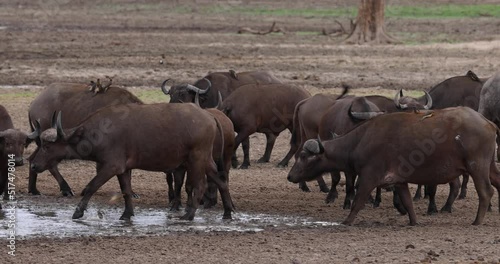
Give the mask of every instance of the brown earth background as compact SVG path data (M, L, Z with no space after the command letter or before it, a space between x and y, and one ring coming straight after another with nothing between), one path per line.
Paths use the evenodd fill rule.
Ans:
M356 6L358 1L237 1L78 1L60 0L38 1L6 1L0 2L0 86L0 103L8 109L16 126L28 132L27 111L30 103L43 86L58 81L86 82L107 75L114 76L114 83L127 88L146 102L162 102L168 100L159 90L159 85L165 78L172 78L177 82L192 82L211 71L227 71L269 70L285 82L304 87L312 93L336 93L343 82L352 85L355 94L380 94L392 97L397 89L404 88L411 95L416 95L449 77L465 74L470 68L481 77L487 77L498 71L500 63L500 19L493 17L435 19L429 18L387 18L386 23L387 31L404 41L404 45L370 46L348 46L338 43L343 39L319 35L323 28L332 29L338 27L331 17L301 16L255 15L231 11L248 8L330 8ZM455 201L453 214L426 215L427 199L415 203L419 225L409 228L407 216L399 216L392 206L391 193L383 193L381 208L372 208L368 205L359 214L353 226L268 228L261 232L186 232L155 236L138 236L21 239L17 242L16 257L8 257L6 247L2 246L0 263L293 263L345 263L350 262L377 263L425 262L500 263L500 218L497 192L493 198L493 211L487 214L484 225L471 227L479 203L471 180L467 199ZM265 147L265 138L261 135L251 136L251 169L231 171L231 194L238 211L282 215L311 217L317 220L342 221L349 213L340 206L345 194L344 187L340 186L340 197L333 205L326 205L315 183L309 183L312 192L306 194L285 180L288 170L274 167L288 150L289 132L284 132L278 139L270 164L256 164ZM163 174L137 170L133 172L133 189L142 196L134 201L136 206L167 209L166 185ZM16 168L18 199L41 203L63 203L76 205L80 197L65 198L60 195L58 186L48 171L39 175L39 189L43 195L35 197L27 194L28 169L24 166ZM89 162L66 161L59 168L75 193L79 193L94 175L95 165ZM274 20L290 33L261 36L235 33L241 26L262 30L268 29ZM113 178L94 195L89 206L104 204L120 188ZM420 5L455 3L499 3L494 1L418 1ZM448 193L448 186L438 188L438 207L443 204ZM388 5L412 5L415 1L391 0ZM347 27L349 18L337 18ZM25 153L26 157L32 153L34 146L30 146Z

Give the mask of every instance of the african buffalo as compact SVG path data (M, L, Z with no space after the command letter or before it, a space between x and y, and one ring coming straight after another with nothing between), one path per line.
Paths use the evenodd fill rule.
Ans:
M483 86L480 94L480 98L479 107L478 111L489 120L496 124L500 128L500 105L499 101L500 95L500 72L495 74L485 82ZM497 151L497 160L500 160L500 151ZM500 138L497 138L497 144L500 148Z
M170 102L194 102L196 93L199 93L200 97L200 106L203 108L214 108L218 103L218 94L221 94L223 99L227 98L228 96L238 88L244 85L251 84L262 84L281 83L281 81L275 77L270 72L264 71L253 71L237 73L232 70L225 72L214 72L209 74L195 82L193 85L187 84L175 85L170 88L166 86L167 79L162 85L162 91L166 94L170 96ZM207 87L207 79L212 85Z
M436 85L429 90L429 93L433 101L432 109L442 109L450 107L463 106L469 107L477 111L479 106L481 89L487 78L480 78L473 72L470 70L463 76L457 76L449 78ZM442 207L441 212L451 212L453 203L457 195L459 199L465 199L467 191L467 186L469 178L469 174L464 174L462 183L460 188L460 182L459 177L450 183L450 192L446 204ZM431 214L437 212L437 210L434 199L436 188L436 186L429 186L430 189L425 191L425 197L430 197L428 213ZM413 199L418 201L421 197L421 185L419 185ZM418 100L422 103L427 99L421 96ZM460 193L458 194L458 187L460 189Z
M407 183L428 184L445 184L467 171L472 176L479 198L479 206L474 226L482 223L493 193L492 184L500 190L500 176L494 160L495 147L494 142L499 130L496 126L478 113L466 106L416 113L395 113L382 115L366 121L340 137L322 142L313 139L306 142L295 164L288 175L288 180L295 183L316 178L324 172L333 170L350 171L359 175L359 185L350 214L343 223L348 225L352 224L357 214L364 205L373 189L379 186L395 186L405 208L409 212L410 225L416 225L416 217Z
M392 100L383 96L349 97L344 96L347 92L349 87L346 86L341 96L337 97L329 95L316 95L310 98L304 100L297 105L294 115L294 127L290 144L291 148L286 157L281 161L279 165L287 164L292 154L298 155L301 151L296 151L301 148L305 141L309 139L321 137L327 139L331 137L333 133L342 134L349 130L356 124L374 116L372 112L376 115L383 113L387 113L401 111L413 111L413 109L429 109L432 105L432 100L428 94L426 94L427 99L423 105L416 101L416 99L404 95L401 89ZM340 180L340 176L339 172L332 172L332 187L325 201L328 203L333 202L338 196L336 186ZM344 203L344 208L350 208L350 198L354 192L351 188L351 180L347 180L347 190L351 195L348 195ZM377 189L377 194L374 202L376 206L380 203L380 189ZM342 98L338 105L334 98ZM323 121L323 130L320 134L320 126ZM346 175L347 178L352 175ZM322 180L321 176L318 180ZM306 186L305 183L300 183Z
M278 165L278 167L283 167L287 166L290 159L297 151L307 139L316 138L318 137L319 123L324 113L330 106L334 104L337 98L341 97L347 92L347 88L344 89L344 94L340 95L324 94L317 94L309 98L300 101L295 108L293 118L293 127L290 142L290 149L287 154ZM321 191L324 192L330 191L322 177L318 177L317 181ZM305 182L300 182L299 185L300 189L308 193L310 190Z
M249 84L239 88L223 101L221 108L224 113L230 118L234 125L234 129L238 134L235 140L235 149L254 132L265 133L267 141L265 153L257 162L268 162L277 136L284 130L289 129L292 133L293 121L293 113L296 105L302 100L310 97L310 93L304 89L290 85L284 84ZM249 146L243 145L244 160L240 168L245 170L250 165L249 156Z
M131 103L138 104L143 104L136 96L124 89L115 86L107 87L105 93L100 93L96 94L89 89L89 85L78 83L53 83L41 92L32 102L29 109L29 118L34 122L38 120L41 132L52 127L51 121L54 113L59 110L63 113L65 122L65 127L74 127L95 111L106 106L125 104ZM57 165L62 160L55 160L47 168L57 181L63 196L72 196L73 192L58 170ZM36 187L37 173L30 169L29 178L28 192L35 195L41 194ZM40 149L39 141L36 134L29 135L36 141L38 146L32 155L34 156Z
M229 171L231 167L231 159L233 154L235 139L235 134L231 120L223 113L219 110L215 108L204 109L218 121L221 127L221 131L217 130L216 137L214 143L212 155L217 167L218 174L220 179L228 184L229 178ZM181 190L184 180L186 169L183 165L172 172L167 172L167 180L169 191L169 200L171 204L171 210L178 211L181 204ZM208 179L208 187L203 200L204 207L209 208L213 206L217 203L217 190L214 183ZM195 104L199 106L198 94L195 98ZM175 178L175 191L172 183Z
M219 180L216 165L212 158L212 149L218 124L214 117L193 104L152 104L148 105L132 104L126 104L107 107L97 111L79 124L71 128L63 129L61 122L61 114L58 115L56 126L43 132L40 137L42 150L33 157L31 166L34 171L39 172L45 170L54 162L63 158L88 160L95 161L97 174L88 184L83 191L84 196L78 205L73 215L73 219L81 218L92 195L113 176L117 175L125 201L125 210L120 219L129 219L133 214L131 180L131 169L138 169L163 172L175 169L182 165L186 167L187 173L186 190L188 194L188 202L185 215L181 219L192 220L205 191L206 185L206 175L217 184L224 204L224 218L230 219L233 207L227 184Z
M0 195L4 194L4 199L8 197L8 185L9 181L8 173L9 165L8 167L9 160L14 163L15 166L19 166L23 165L23 158L24 148L28 141L26 133L14 128L11 118L4 106L0 105Z

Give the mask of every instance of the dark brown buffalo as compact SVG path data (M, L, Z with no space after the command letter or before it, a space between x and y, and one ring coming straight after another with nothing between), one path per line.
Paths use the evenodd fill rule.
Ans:
M379 116L362 123L344 135L328 141L308 140L288 176L289 181L296 183L301 181L314 179L324 172L333 170L350 171L359 175L359 188L356 194L351 212L343 223L350 225L364 205L373 189L380 186L395 186L404 206L409 213L410 225L416 225L416 217L407 183L426 184L445 184L467 171L472 176L479 198L479 206L474 226L482 223L493 193L492 184L500 190L500 176L494 160L495 148L494 144L498 129L495 125L478 113L468 107L456 107L424 113L396 113Z
M4 198L8 198L9 180L9 162L13 163L15 166L19 166L23 165L23 158L24 148L27 143L27 135L18 129L14 128L11 118L4 106L0 105L0 195L4 194Z
M200 97L200 106L203 108L214 108L218 103L218 95L221 94L223 99L227 98L231 93L241 86L249 84L262 84L281 83L281 81L275 77L270 72L264 71L253 71L237 73L231 70L227 72L214 72L209 74L197 81L193 85L187 84L175 85L169 88L165 86L167 81L162 84L162 89L164 93L170 96L170 102L194 102L196 93L199 93Z
M258 85L250 84L239 88L223 101L221 108L224 113L230 118L234 125L234 129L238 134L235 140L235 149L252 134L257 132L265 134L267 141L265 153L257 162L268 162L277 136L284 130L289 129L292 133L293 125L293 115L295 107L300 101L310 97L310 93L301 88L285 84L276 84ZM240 168L245 170L250 165L249 154L249 146L243 145L244 160Z
M230 218L233 206L227 185L218 179L216 165L212 158L212 149L215 138L217 123L212 115L193 104L154 104L148 105L128 104L107 107L97 111L75 127L63 129L61 123L61 115L58 116L56 128L52 128L43 132L40 137L43 151L39 151L33 158L31 166L33 170L39 172L45 170L55 161L63 158L91 160L96 162L97 175L88 183L83 192L84 196L78 205L73 215L73 219L81 218L92 195L113 176L117 175L125 201L125 210L120 219L129 219L133 214L131 180L131 169L138 169L163 172L176 169L182 165L186 167L187 173L186 189L188 194L188 201L185 214L181 219L192 220L205 191L206 185L206 175L217 184L221 193L224 209L224 218Z
M367 119L373 116L373 112L382 112L386 113L401 111L406 111L416 109L429 109L432 105L432 100L427 93L427 100L424 105L420 104L416 99L410 97L404 96L402 90L398 91L393 100L382 96L350 97L343 97L347 92L349 87L344 87L344 93L340 96L324 95L319 94L304 100L297 105L294 115L294 127L290 144L291 147L286 157L280 162L279 166L285 166L293 154L298 155L299 151L306 140L316 138L320 135L319 131L321 120L325 118L323 126L324 129L322 137L326 138L330 138L334 132L340 134L351 129L354 125ZM339 172L332 172L332 187L325 201L328 203L333 202L338 196L336 186L340 180L340 176ZM380 189L377 189L377 193L375 201L376 207L380 202ZM350 208L350 200L347 196L344 204L344 208ZM343 98L339 106L333 107L336 98ZM330 131L331 128L325 123L334 124L336 131ZM308 191L306 183L300 183L301 187L305 186ZM321 185L322 178L320 177L318 181ZM349 188L352 181L348 180Z
M214 143L212 155L217 167L218 174L220 179L228 184L229 178L229 171L231 167L231 160L233 153L235 142L235 134L231 120L223 113L219 110L215 108L203 109L213 116L220 124L221 130L217 130L216 137ZM169 199L171 206L171 210L178 211L181 204L181 191L184 180L186 169L183 165L172 173L167 173L167 181L169 189ZM215 205L217 202L216 186L209 178L208 187L203 200L204 207L209 208ZM195 104L199 105L199 101L195 97ZM175 191L172 183L175 178Z
M480 78L473 72L470 70L463 76L457 76L449 78L431 88L429 91L433 101L432 109L442 109L450 107L463 106L469 107L477 111L479 106L481 88L488 78ZM460 181L458 178L451 182L450 183L450 193L446 203L441 209L441 212L451 212L453 203L458 194L458 199L463 199L466 197L469 175L465 174L460 189ZM434 199L437 186L427 186L428 190L425 191L425 198L429 197L430 202L429 205L428 213L431 214L438 212ZM421 185L419 185L415 193L414 200L419 200L422 196ZM426 98L422 97L418 99L422 104Z
M473 72L469 70L465 76L457 76L449 78L431 88L429 93L433 101L432 109L442 109L450 107L463 106L469 107L477 111L479 106L480 95L482 87L487 78L480 78ZM418 99L421 103L425 102L426 98L423 96Z
M319 125L321 118L326 110L335 103L336 99L340 97L339 95L325 94L317 94L309 98L300 101L295 108L293 118L293 125L292 134L290 142L290 149L287 154L278 165L278 167L283 167L288 166L289 161L294 154L299 150L302 145L307 139L316 138L318 137ZM322 192L328 192L329 189L322 177L318 177L317 180L319 187ZM300 189L306 192L310 191L305 181L298 184ZM346 93L348 89L344 89L344 93ZM326 199L330 202L330 198Z
M78 83L53 83L41 92L32 102L29 109L29 117L34 123L37 119L41 125L40 130L44 131L52 126L51 121L53 116L56 111L60 111L63 113L64 127L74 127L95 111L106 106L125 104L132 103L143 104L138 98L126 90L115 86L108 87L105 93L95 93L89 90L89 85ZM63 196L72 196L73 192L68 184L58 170L57 166L62 159L60 160L55 160L47 168L57 181ZM30 170L29 179L28 192L35 195L39 195L40 193L36 186L37 174L34 170ZM31 134L38 146L33 155L39 151L39 140L36 140L37 135Z
M384 113L389 113L420 110L429 110L432 106L433 102L429 94L425 92L426 99L425 104L420 104L415 98L404 96L400 89L392 100L386 97L376 95L343 99L332 106L324 113L319 126L319 137L322 139L331 139L333 134L341 135L351 130L358 124L366 120ZM351 208L351 202L354 195L354 183L357 175L347 171L345 172L346 180L346 196L343 208L347 209ZM332 171L332 178L335 179L332 184L332 188L327 198L327 202L331 201L331 197L336 197L336 186L340 179L340 173L337 171ZM378 207L381 201L381 188L377 188L375 198L373 201L374 206ZM399 203L397 195L394 199L394 204L396 208L400 213L405 214L406 212ZM362 104L363 97L366 102Z

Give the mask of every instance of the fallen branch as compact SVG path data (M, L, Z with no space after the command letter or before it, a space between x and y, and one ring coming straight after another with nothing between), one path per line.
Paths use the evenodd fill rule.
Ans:
M335 20L333 21L339 25L339 28L331 31L327 31L324 27L322 30L322 35L329 36L333 36L335 37L340 36L346 34L350 34L351 31L352 32L354 26L352 25L354 24L352 20L351 21L351 28L350 32L348 32L347 32L342 24L337 20Z
M247 33L259 35L266 35L272 33L280 33L287 34L287 33L283 27L276 27L276 22L273 22L273 23L270 29L266 31L261 31L255 30L251 28L247 27L243 27L239 29L237 33L240 34Z

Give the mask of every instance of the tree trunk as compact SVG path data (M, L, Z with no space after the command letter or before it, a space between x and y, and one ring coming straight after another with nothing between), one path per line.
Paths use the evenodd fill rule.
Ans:
M344 42L348 44L355 44L372 43L376 44L393 43L400 43L391 37L385 32L384 19L385 0L361 0L356 21L353 30Z

